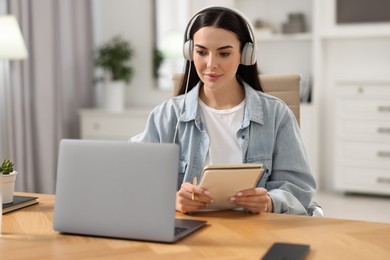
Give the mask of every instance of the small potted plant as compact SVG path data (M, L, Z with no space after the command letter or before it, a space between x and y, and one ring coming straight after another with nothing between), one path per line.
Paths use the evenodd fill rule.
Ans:
M97 80L103 82L103 90L104 106L107 110L114 111L120 111L124 109L124 89L125 85L130 83L134 74L134 68L129 64L135 52L129 42L120 36L116 36L96 49L95 61L95 66L103 71L103 76L99 77Z
M3 204L9 203L13 202L14 190L15 183L17 172L16 170L15 172L13 167L14 165L10 160L4 159L0 166L0 174L2 174L3 182Z

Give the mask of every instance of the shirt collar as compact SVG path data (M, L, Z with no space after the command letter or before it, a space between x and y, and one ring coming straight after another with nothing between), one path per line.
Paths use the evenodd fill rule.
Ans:
M188 121L195 120L197 115L198 107L198 100L200 85L200 81L197 85L188 92L186 97L183 98L183 102L185 102L182 114L180 121Z
M243 82L245 90L246 105L244 115L243 123L243 127L249 125L249 121L252 121L258 123L262 125L264 124L264 115L262 101L260 97L259 92L251 87L250 85L245 82Z

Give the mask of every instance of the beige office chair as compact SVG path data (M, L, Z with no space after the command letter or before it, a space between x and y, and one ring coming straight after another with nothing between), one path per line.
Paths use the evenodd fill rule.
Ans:
M277 97L285 102L293 112L295 116L298 123L300 123L300 74L261 74L259 78L263 88L264 92L270 95ZM314 216L323 216L323 212L321 207L317 203L313 201L309 207L309 215ZM172 78L173 82L173 95L177 95L179 91L180 84L183 76L183 74L174 74Z

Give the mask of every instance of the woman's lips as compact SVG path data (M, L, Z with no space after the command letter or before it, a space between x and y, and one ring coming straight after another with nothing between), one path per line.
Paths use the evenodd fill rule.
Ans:
M217 74L211 73L209 74L205 74L206 78L211 81L215 81L219 79L222 75L221 74Z

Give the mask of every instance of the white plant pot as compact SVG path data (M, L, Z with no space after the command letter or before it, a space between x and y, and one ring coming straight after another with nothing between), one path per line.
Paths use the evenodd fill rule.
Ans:
M3 199L2 203L4 204L13 202L14 190L17 171L14 171L9 174L3 174L2 178L3 184L2 189L3 187L2 193Z
M115 112L120 112L124 110L125 108L125 90L126 84L122 81L114 81L110 82L107 82L103 87L103 106L105 110Z

